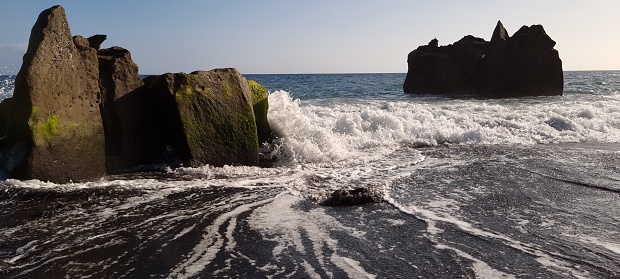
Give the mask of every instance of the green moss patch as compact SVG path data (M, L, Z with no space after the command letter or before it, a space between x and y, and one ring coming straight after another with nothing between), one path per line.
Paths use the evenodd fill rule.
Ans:
M260 102L268 97L266 88L257 82L253 80L248 80L248 85L250 89L251 93L252 103L253 106Z
M40 143L44 140L50 140L58 133L59 125L60 120L58 115L53 114L47 117L46 121L42 122L31 121L30 125L35 143ZM33 107L33 112L35 111Z
M273 136L267 117L268 109L268 96L266 88L257 82L253 80L248 80L248 85L250 89L251 93L252 103L256 122L258 138L259 142L261 143L269 141Z

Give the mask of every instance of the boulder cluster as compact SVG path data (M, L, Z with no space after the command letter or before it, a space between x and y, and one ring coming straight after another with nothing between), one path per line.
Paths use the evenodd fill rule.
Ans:
M468 35L451 45L439 46L437 39L433 39L428 45L421 46L408 54L408 72L403 87L405 93L420 94L447 94L453 96L482 96L494 98L503 98L527 96L547 96L563 94L563 77L562 64L558 51L554 49L555 43L546 33L541 25L524 26L510 37L502 23L498 21L490 42Z
M249 82L234 68L187 73L171 73L148 77L142 80L128 50L120 47L100 49L107 36L97 35L88 38L72 36L63 6L55 6L41 13L32 29L28 48L15 81L14 95L0 103L0 167L8 176L20 179L36 179L60 183L90 179L142 165L160 162L175 166L224 165L259 165L259 143L269 141L273 136L266 118L268 106L266 89L254 81Z

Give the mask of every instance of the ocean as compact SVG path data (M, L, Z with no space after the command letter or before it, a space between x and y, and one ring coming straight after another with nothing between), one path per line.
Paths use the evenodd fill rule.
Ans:
M56 184L37 180L21 181L7 178L0 183L0 278L464 278L620 278L620 71L565 72L564 96L505 99L453 98L431 95L409 95L401 92L405 74L303 74L245 75L269 89L269 122L281 136L275 146L262 146L263 156L275 161L270 168L228 166L172 169L161 165L156 172L111 175L83 183ZM335 190L362 187L382 192L386 202L356 206L329 207L320 204ZM11 95L14 76L0 76L0 99Z

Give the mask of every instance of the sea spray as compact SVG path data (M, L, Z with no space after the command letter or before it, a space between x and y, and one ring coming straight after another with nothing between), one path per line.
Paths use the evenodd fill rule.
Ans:
M429 101L421 102L413 98L405 102L395 102L371 99L354 103L336 103L326 106L305 105L303 101L293 99L286 91L277 91L270 94L271 109L268 115L274 126L283 133L285 150L294 162L326 162L347 160L357 157L363 158L376 152L388 152L401 145L428 146L447 144L537 144L579 142L584 143L611 143L620 141L620 100L611 97L593 101L586 95L572 96L568 98L555 97L502 100L459 100L435 102Z
M0 101L13 96L13 92L15 78L15 76L7 75L0 75Z

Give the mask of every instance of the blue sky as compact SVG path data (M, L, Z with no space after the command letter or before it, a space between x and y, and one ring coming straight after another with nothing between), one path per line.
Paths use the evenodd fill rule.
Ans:
M0 74L15 74L19 69L32 26L41 11L57 4L64 5L73 35L107 34L108 38L103 47L118 45L129 49L142 74L203 70L221 67L236 67L243 73L340 73L363 72L407 72L406 56L410 51L436 37L441 45L450 44L469 34L489 40L497 20L501 20L511 35L523 25L542 24L547 32L556 42L565 70L620 70L620 38L617 34L620 24L620 0L576 1L534 0L518 1L481 0L477 1L351 0L317 0L307 1L263 0L259 1L233 0L219 1L197 0L170 1L124 0L88 1L4 0L0 5Z

